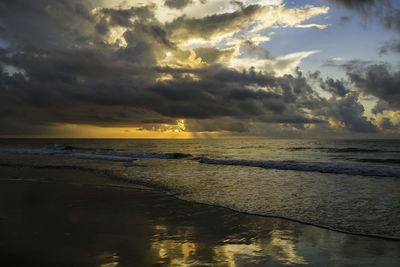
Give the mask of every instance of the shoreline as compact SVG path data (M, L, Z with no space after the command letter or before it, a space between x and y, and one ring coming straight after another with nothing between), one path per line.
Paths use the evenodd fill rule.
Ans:
M72 170L95 173L100 176L105 176L107 183L103 185L96 184L96 186L131 188L140 188L148 190L152 190L163 193L182 201L213 207L226 209L233 212L236 212L252 216L256 216L280 219L311 226L332 231L339 233L387 240L394 241L400 241L400 237L387 235L371 234L356 232L352 232L338 229L325 225L313 223L289 217L273 215L260 214L237 210L229 207L221 206L199 202L194 202L177 197L175 194L170 194L167 189L153 184L131 179L127 179L109 174L107 170L98 170L93 168L89 168L73 166L35 165L31 165L0 163L0 168L4 167L19 168L45 169L52 170ZM71 181L63 181L68 183Z
M66 265L71 264L79 266L98 264L112 264L110 266L128 266L139 261L141 266L162 265L193 265L240 266L244 265L261 266L265 264L286 265L354 264L395 266L400 263L400 242L364 236L342 233L286 219L247 214L220 207L181 200L148 187L109 179L100 173L73 169L55 169L0 166L0 215L1 235L0 250L8 266L37 265Z

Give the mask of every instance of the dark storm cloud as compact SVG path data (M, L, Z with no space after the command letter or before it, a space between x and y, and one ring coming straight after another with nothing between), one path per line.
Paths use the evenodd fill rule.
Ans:
M217 34L234 32L243 29L254 20L254 17L264 10L264 7L257 5L251 5L246 7L245 7L231 13L225 13L212 15L201 18L189 18L185 16L182 16L166 24L166 29L172 38L186 40L192 38L196 38L209 39L213 37Z
M130 27L134 26L134 21L138 20L144 23L147 23L154 20L154 10L155 6L142 6L140 7L132 7L128 9L120 9L104 8L99 11L101 18L97 25L96 24L96 29L99 33L104 34L108 33L113 26Z
M32 122L62 122L120 126L143 123L151 118L156 118L160 121L168 122L173 118L203 119L205 123L203 130L229 130L236 129L244 132L246 123L237 123L232 119L228 123L216 124L212 128L209 120L225 117L254 121L288 123L321 123L321 119L309 119L301 109L319 110L327 104L316 95L299 71L296 76L288 75L279 78L253 71L243 72L226 69L221 66L214 66L197 70L171 69L143 69L110 59L105 56L97 57L99 53L77 51L48 54L43 57L14 57L7 62L16 66L25 65L27 77L21 74L8 75L3 73L1 83L5 89L1 93L6 104L2 105L2 111L21 121ZM345 122L351 130L372 132L371 127L361 115L362 111L353 101L351 106L340 103L329 103L330 109L326 112L317 115L333 116ZM159 73L172 73L177 79L170 81L153 84L150 76ZM181 74L191 72L201 77L199 81L184 78ZM268 91L245 89L248 85L268 87ZM200 129L203 124L198 121L193 129ZM355 106L359 111L353 113ZM80 60L78 64L73 60ZM111 66L108 62L115 62Z
M379 128L383 130L394 130L398 129L398 126L396 126L391 122L389 118L382 118L382 120L377 124L379 124Z
M400 71L390 71L388 66L384 65L370 65L363 68L351 69L347 72L350 79L355 85L359 90L365 94L372 95L383 101L387 103L387 108L396 110L400 109ZM381 112L384 105L380 104L380 106L375 108L376 112Z
M400 72L390 65L369 61L351 60L344 63L339 63L331 61L326 64L328 66L341 68L346 71L349 80L357 91L362 93L367 96L372 96L377 98L378 102L372 110L372 114L379 114L386 110L400 110ZM319 73L313 73L311 78L323 80L319 77Z
M363 106L359 101L359 93L350 90L348 82L344 80L335 80L329 77L324 80L320 75L321 75L319 71L308 74L312 80L317 81L321 89L332 93L332 97L327 100L325 99L321 100L319 108L313 109L313 114L317 116L322 116L331 119L344 125L350 131L362 133L374 133L378 132L378 128L363 115L365 110ZM340 65L349 71L354 69L354 68L362 65L362 62L355 61L351 61Z
M388 110L390 109L388 103L384 101L379 99L377 103L372 110L372 113L376 115L377 114L383 113L383 111Z
M303 77L287 75L279 78L253 71L241 72L227 69L217 65L206 68L194 70L148 68L126 63L104 50L100 51L67 50L50 53L37 50L33 50L11 56L2 55L1 60L7 64L24 68L26 75L19 74L9 75L3 72L0 81L3 88L0 92L2 101L1 112L19 120L29 122L47 122L92 123L102 125L125 125L141 123L151 117L161 120L170 120L169 118L185 118L202 119L222 117L230 117L263 121L300 123L311 122L300 109L311 107L318 99ZM177 79L157 83L151 82L158 73L172 73ZM198 82L187 78L183 74L190 72L199 76ZM257 86L269 87L269 91L247 89L246 86Z
M235 51L234 49L227 49L223 50L213 47L201 47L194 49L194 50L196 54L197 55L202 58L202 60L206 62L207 63L212 64L216 63L220 60L224 61L224 58L230 58Z
M192 3L192 0L165 0L164 3L164 5L170 8L181 9L185 7L191 3Z
M314 80L318 81L320 88L336 96L344 97L346 94L350 92L350 91L347 87L347 82L343 80L337 80L330 78L326 78L324 81L320 76L321 72L317 71L316 72L309 74L310 78Z
M295 116L300 123L306 120L299 110L299 109L307 106L309 101L314 101L314 97L307 86L306 82L302 81L303 77L284 76L286 77L278 78L252 71L246 73L217 67L213 67L198 73L200 80L196 82L190 80L180 79L166 83L162 83L157 85L151 89L155 96L162 98L155 109L160 113L169 116L178 116L190 118L210 118L220 116L228 116L240 118L250 118L261 120L278 121L277 117L281 117L286 120L287 116L296 123ZM249 85L256 86L268 86L270 91L245 89ZM308 96L306 92L311 93Z
M222 130L246 132L252 123L278 123L295 124L300 129L304 129L303 124L325 124L329 117L341 122L350 130L357 132L375 132L377 128L363 116L363 108L355 94L350 94L343 82L331 79L321 80L319 86L343 99L322 99L312 88L299 69L292 75L276 76L250 68L245 71L240 71L218 64L225 57L229 58L233 51L209 47L193 49L196 56L208 64L195 68L186 66L162 67L156 63L166 57L168 51L187 59L191 53L181 50L175 42L192 38L210 38L218 33L237 31L248 25L263 8L256 5L240 8L236 11L196 19L183 16L165 24L154 18L154 6L144 6L121 9L94 9L95 5L78 1L14 1L0 2L1 38L9 45L0 51L0 114L8 114L0 118L3 127L0 134L18 134L29 131L39 133L49 126L64 123L110 126L141 126L153 123L170 123L177 119L188 119L188 130L205 131ZM119 40L109 40L110 34L115 27L123 27L123 46ZM387 93L378 93L379 89L371 88L364 91L386 100ZM352 81L362 88L367 77L360 74L359 78L352 76ZM10 66L22 71L9 74L6 70ZM247 53L261 53L268 59L267 51L253 51ZM168 74L172 79L160 79ZM384 84L383 80L374 85Z
M0 2L0 16L3 29L0 33L0 37L9 44L14 46L23 45L29 45L38 46L42 48L52 48L62 46L72 46L77 44L79 39L84 39L93 20L88 2L73 0L69 1L65 0L54 1L46 0L31 1L17 0L5 0Z
M346 128L354 132L369 133L374 133L378 132L377 127L373 124L363 115L364 111L364 107L359 103L357 94L353 92L340 99L332 98L326 101L323 106L319 109L315 111L317 115L322 115L329 118L333 118L334 120L344 124Z
M153 25L138 23L137 22L133 28L126 31L123 36L128 46L119 48L116 54L123 60L138 64L145 65L154 65L157 61L165 57L165 48L175 49L175 44L169 41L164 30L158 25Z
M335 80L331 78L327 78L325 81L325 83L322 83L321 87L325 90L332 93L332 94L337 95L342 97L346 95L349 91L345 86L344 83L344 81L337 80L337 79Z

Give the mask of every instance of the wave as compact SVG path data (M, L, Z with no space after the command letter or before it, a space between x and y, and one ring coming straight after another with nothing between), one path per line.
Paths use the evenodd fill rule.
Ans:
M127 183L140 185L160 191L166 194L176 198L184 201L198 203L204 205L224 208L236 212L257 216L273 218L276 218L313 226L337 232L342 233L353 235L384 239L396 241L400 241L400 236L391 235L387 234L380 234L357 231L358 230L348 230L344 228L313 222L310 220L298 219L298 218L276 214L265 213L249 212L245 210L233 208L229 206L216 203L212 204L204 201L188 200L180 195L179 193L164 185L157 184L153 182L148 182L140 180L137 180L131 177L126 177L118 176L109 172L105 171L102 173L114 180L116 180Z
M268 168L284 170L304 171L328 173L349 174L369 176L389 176L400 177L400 166L380 165L369 165L361 163L352 164L340 163L299 162L297 161L269 161L239 160L223 160L204 158L195 158L189 158L204 164L231 165ZM52 155L66 157L78 157L88 159L99 159L112 160L119 159L125 162L127 168L136 165L128 162L134 160L133 155L139 158L173 159L186 158L191 156L189 154L171 153L151 153L123 152L112 150L103 151L99 150L92 153L74 153L70 151L59 151L48 149L8 149L7 151L20 154L39 155ZM236 209L219 204L214 204L202 203L207 205L219 206L245 213L262 216L280 218L324 228L339 232L396 240L400 240L399 236L384 235L369 233L369 230L355 230L359 228L351 228L347 229L334 224L326 223L326 225L318 224L316 220L309 218L302 219L288 216L288 217L279 215L279 211L272 213L256 213L248 212L244 209ZM30 166L36 168L75 169L100 172L112 179L147 186L184 200L186 199L180 195L179 190L168 187L163 183L158 183L155 181L145 181L137 179L134 177L126 177L120 173L110 170L105 170L74 166L65 165L55 166ZM24 164L0 164L2 166L28 166ZM0 153L5 151L5 149L0 149ZM201 203L201 201L193 201Z
M396 152L400 152L400 151L388 151L377 149L371 149L352 147L342 148L322 147L291 147L287 148L283 148L290 151L297 151L314 150L325 151L329 153L382 153L389 152L393 153Z
M299 151L310 150L317 149L319 148L311 147L289 147L287 148L283 148L281 149L292 151Z
M181 200L191 202L198 203L204 205L224 208L232 211L251 215L264 217L277 218L295 222L307 225L311 225L320 228L327 229L332 231L354 235L378 238L396 241L400 241L400 237L393 235L369 233L358 231L347 230L342 228L300 219L293 217L274 214L250 212L243 210L230 207L225 205L217 204L212 204L202 201L188 200L181 196L173 190L167 187L155 183L138 180L131 178L116 175L115 173L105 170L83 167L67 165L38 165L16 164L8 164L0 163L0 166L5 167L27 167L37 169L53 169L68 170L68 169L84 171L90 171L102 174L112 180L121 182L121 185L110 184L96 186L105 186L109 188L121 187L122 188L129 188L128 185L137 185L144 186L139 188L135 187L135 189L146 190L156 190Z
M360 162L373 163L392 164L400 164L400 158L381 159L374 158L364 158L360 159L358 159L356 160Z
M131 162L138 158L147 159L188 159L197 161L204 164L227 165L255 167L259 167L267 169L288 170L294 171L313 172L353 175L367 176L390 177L400 178L400 165L392 164L400 162L398 159L360 159L359 161L366 163L342 163L312 162L290 161L258 160L237 160L215 159L203 157L194 157L190 154L178 153L152 153L130 152L125 152L113 150L97 150L93 152L76 152L69 150L47 149L20 149L0 148L0 153L32 155L45 155L65 157L90 160L104 160L109 161L124 162L123 166L128 167L132 167L137 166Z
M78 147L68 145L62 146L56 144L52 147L56 150L74 150L83 149Z
M244 146L238 148L240 149L262 149L267 147L263 145L256 145L254 146ZM237 148L232 148L235 149Z
M130 161L136 158L144 158L167 159L178 159L191 157L191 154L177 153L150 153L128 152L122 152L114 150L107 150L99 149L92 152L73 152L73 150L77 148L71 148L65 149L57 147L53 149L43 148L33 148L29 149L17 148L0 148L0 153L12 154L31 155L51 155L67 157L82 159L97 159L101 160L122 161Z
M286 161L275 161L269 160L265 161L247 160L221 160L215 159L203 158L199 160L200 163L220 165L229 165L240 166L259 167L268 169L289 170L295 171L314 172L340 174L353 175L368 176L391 177L400 178L400 166L377 165L379 164L371 165L362 164L336 163L310 162Z
M63 145L54 144L53 147L49 147L46 149L51 149L61 151L70 151L89 152L93 152L97 150L106 150L111 151L114 149L107 148L82 146Z
M99 155L108 155L121 157L140 158L146 158L167 159L178 159L191 157L193 155L181 153L148 153L128 152L121 152L114 150L97 150L92 154Z
M44 148L34 149L35 148L29 149L1 148L0 153L7 154L30 155L56 156L73 158L80 159L97 160L118 161L123 162L130 161L133 159L129 158L120 156L110 155L105 155L90 153L73 153L67 150L51 149Z
M204 202L200 202L194 201L194 202L210 206L220 207L237 212L250 215L258 216L262 217L275 218L291 221L307 225L309 225L324 229L330 230L336 232L353 235L369 237L383 239L396 241L400 241L400 236L391 235L385 234L365 233L360 231L352 231L341 228L313 222L299 219L293 217L271 214L259 213L249 212L229 207L229 206L215 204L211 204ZM186 199L180 197L174 193L169 194L179 199L187 201ZM153 188L151 184L147 184L146 186ZM188 202L193 202L192 200Z
M42 148L34 149L14 148L1 148L0 151L0 153L7 154L12 154L31 155L51 155L64 154L64 152L62 150L58 149L50 149Z
M372 153L383 152L387 152L387 151L376 149L369 149L361 148L350 147L346 148L333 148L329 149L330 152L337 153Z
M147 158L170 159L177 159L190 157L193 155L181 153L151 153L129 152L124 152L111 149L107 149L103 148L99 149L84 147L79 147L67 145L65 146L54 145L54 150L59 151L76 151L83 152L87 154L107 156L123 157L136 158ZM47 150L47 151L51 153L51 150Z
M67 165L39 165L29 164L9 163L0 163L0 167L13 167L22 168L27 167L37 169L49 169L68 170L73 170L88 171L97 172L97 173L101 172L105 173L105 171L93 168L79 166Z

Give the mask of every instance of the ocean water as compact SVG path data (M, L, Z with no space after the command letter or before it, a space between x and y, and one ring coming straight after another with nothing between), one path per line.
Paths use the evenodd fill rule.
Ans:
M119 179L135 183L147 185L185 200L230 208L237 211L265 216L280 217L343 232L391 238L400 240L400 140L293 140L239 139L219 140L213 139L177 140L77 139L0 139L0 165L30 166L56 168L79 168L106 173L112 179Z

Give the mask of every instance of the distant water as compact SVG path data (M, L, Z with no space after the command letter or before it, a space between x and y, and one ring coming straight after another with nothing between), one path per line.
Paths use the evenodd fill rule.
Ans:
M226 207L242 212L268 216L280 217L346 232L400 239L400 140L342 140L338 141L306 140L270 140L266 139L236 140L120 140L78 139L70 140L52 139L28 140L2 139L0 143L0 165L11 165L43 166L55 168L80 168L106 172L110 177L148 185L185 200Z

